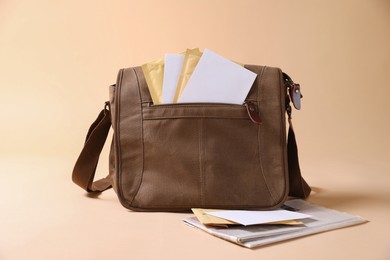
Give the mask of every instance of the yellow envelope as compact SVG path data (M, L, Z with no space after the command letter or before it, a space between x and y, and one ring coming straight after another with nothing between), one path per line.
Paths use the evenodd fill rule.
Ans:
M303 222L296 220L288 220L284 221L280 221L276 222L265 223L265 224L280 225L302 225L303 223Z
M188 49L185 53L184 61L182 67L179 78L173 102L176 104L188 81L192 74L202 55L202 51L201 53L198 47L194 49Z
M206 214L205 212L216 212L221 210L205 209L195 208L191 208L192 211L200 222L203 224L208 225L220 225L237 224L237 223L221 218Z
M163 83L164 67L164 58L160 58L160 59L141 65L144 75L152 100L154 104L160 104L162 99L162 87Z

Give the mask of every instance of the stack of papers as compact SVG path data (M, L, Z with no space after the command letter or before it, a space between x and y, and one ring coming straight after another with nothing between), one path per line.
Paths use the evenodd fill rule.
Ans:
M322 232L367 222L367 221L359 216L355 216L311 204L303 200L297 199L284 202L286 207L295 211L284 210L264 211L234 211L204 210L195 209L196 216L206 216L205 218L201 218L194 217L183 219L186 224L200 229L215 236L248 248L252 248L294 238ZM224 223L219 223L220 219L226 220ZM289 224L288 221L294 221ZM301 224L293 223L295 221Z

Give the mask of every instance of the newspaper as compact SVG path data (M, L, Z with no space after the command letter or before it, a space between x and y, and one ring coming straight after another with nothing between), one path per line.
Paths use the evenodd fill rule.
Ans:
M300 199L295 199L284 202L286 206L293 208L301 213L307 214L312 216L311 218L301 219L303 225L294 226L274 225L237 226L232 226L228 228L214 227L208 227L199 222L196 217L187 218L182 220L187 224L207 232L215 236L248 248L253 248L281 241L309 235L363 223L368 221L359 216L355 216L334 210L314 205Z

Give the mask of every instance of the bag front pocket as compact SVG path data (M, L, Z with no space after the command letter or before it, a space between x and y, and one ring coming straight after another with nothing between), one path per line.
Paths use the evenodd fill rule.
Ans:
M144 165L141 184L132 206L141 208L175 210L187 209L191 207L242 208L261 207L269 204L271 200L265 179L262 172L261 161L259 155L259 142L261 126L253 123L248 115L247 106L243 105L219 104L195 104L179 104L150 106L144 103L143 110L143 131ZM169 205L175 205L174 209Z

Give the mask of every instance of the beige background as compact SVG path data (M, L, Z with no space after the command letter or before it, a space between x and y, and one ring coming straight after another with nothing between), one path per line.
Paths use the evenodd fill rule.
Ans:
M0 5L0 75L1 119L0 172L0 259L165 259L211 259L212 255L220 259L390 259L390 230L388 223L390 208L390 142L389 137L390 83L390 2L385 0L319 1L202 0L198 1L97 1L1 0ZM137 65L158 58L167 52L180 52L189 47L209 48L224 56L244 63L277 66L289 73L303 88L303 110L293 114L304 176L317 192L308 201L366 217L371 223L252 250L242 248L185 226L180 220L189 214L145 213L128 212L120 205L111 189L97 199L89 198L70 181L71 170L79 152L87 129L108 97L108 85L114 83L118 69ZM106 150L98 174L103 177L107 170Z

